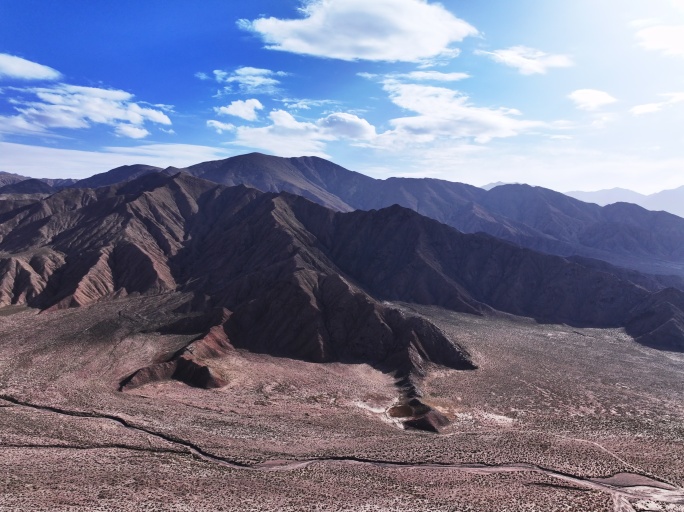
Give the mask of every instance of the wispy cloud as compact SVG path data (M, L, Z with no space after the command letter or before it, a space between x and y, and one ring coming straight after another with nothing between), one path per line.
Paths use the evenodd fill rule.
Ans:
M461 72L451 72L447 73L431 70L427 71L415 71L407 73L394 73L381 75L363 72L357 74L361 77L382 82L390 80L399 81L422 81L445 82L454 82L464 80L470 78L469 74Z
M213 75L216 81L223 84L228 84L223 91L228 92L236 92L253 95L259 94L270 95L277 93L280 82L279 78L288 76L288 73L281 71L275 71L267 69L250 67L240 67L231 72L222 70L214 70ZM201 74L202 78L205 74Z
M668 107L684 102L684 93L669 93L661 95L666 98L665 101L637 105L631 108L630 111L633 115L641 115L659 112Z
M562 68L574 66L574 63L570 57L566 55L559 55L549 54L537 49L524 46L515 46L505 49L501 49L492 51L476 50L474 53L478 55L486 56L497 62L517 69L522 75L544 74L551 68Z
M648 50L658 51L665 55L681 57L684 57L684 25L655 24L641 28L635 33L640 46Z
M489 108L475 106L467 95L447 88L413 84L406 84L387 82L384 87L396 105L418 114L389 121L395 129L382 135L393 144L429 143L441 138L454 139L472 139L478 143L485 143L495 138L512 137L536 127L544 126L544 123L522 119L520 110L508 108Z
M478 33L472 25L456 17L440 4L419 0L309 0L301 10L304 16L300 19L261 18L254 20L239 20L238 26L261 36L266 43L266 48L300 54L351 61L359 60L416 62L445 55L454 56L458 54L452 45Z
M286 157L306 155L319 156L325 158L329 158L326 152L326 144L337 140L346 139L354 142L373 140L376 135L375 127L362 118L352 114L339 112L331 114L314 122L305 122L296 120L291 114L283 110L274 110L269 115L270 125L262 127L250 127L244 126L236 128L236 137L232 144L248 148L264 150L277 155Z
M61 78L61 74L53 68L15 56L3 53L0 53L0 79L7 78L21 80L57 80Z
M313 108L327 107L340 105L340 102L336 100L324 99L291 98L283 98L283 99L276 100L282 103L290 110L309 110Z
M134 138L146 137L149 133L143 126L147 122L171 126L171 120L164 112L133 101L133 95L121 90L94 88L63 84L47 87L13 89L17 96L11 100L17 114L12 116L0 116L0 132L11 133L46 133L55 128L80 129L88 128L95 124L101 124L114 127L116 135Z
M572 92L568 97L570 99L575 103L577 109L589 111L595 111L600 109L605 106L609 105L618 101L618 100L608 93L604 91L593 89L580 89Z
M229 123L225 123L215 120L208 120L206 124L210 128L214 129L217 133L221 134L225 132L231 132L236 130L235 125Z
M134 139L141 139L147 137L150 133L148 130L142 127L129 124L120 124L115 127L115 132L120 136L126 137Z

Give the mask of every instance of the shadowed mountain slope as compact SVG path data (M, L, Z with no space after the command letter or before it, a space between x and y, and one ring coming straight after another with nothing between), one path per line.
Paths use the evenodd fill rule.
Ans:
M119 167L106 172L97 174L88 178L76 181L68 186L72 188L96 188L113 185L119 183L132 180L150 173L162 171L162 169L153 166L138 164L133 165L128 165Z
M405 313L380 301L389 300L429 304L477 314L492 308L544 321L596 327L624 326L642 342L671 349L684 349L682 326L684 293L671 289L655 294L611 275L556 256L545 255L481 234L465 234L397 205L379 211L339 213L294 195L263 193L243 186L227 187L179 173L173 177L154 172L127 183L96 189L65 189L45 199L14 207L0 203L0 304L24 304L45 309L84 306L97 301L134 294L154 295L180 291L191 298L175 323L159 329L200 333L199 337L171 359L132 375L125 385L137 385L156 378L175 377L203 386L222 385L206 361L234 347L313 361L367 362L406 380L407 393L416 393L411 377L423 374L429 361L454 368L473 368L468 354L427 320Z
M39 181L57 190L64 188L76 183L77 180L72 179L32 178L16 174L0 171L0 187L4 187L8 185L18 184L27 181ZM14 192L5 191L4 194L11 193L18 193ZM24 191L19 193L25 193Z
M202 163L181 170L195 176L229 186L241 184L266 192L291 192L338 211L371 210L398 204L468 233L483 232L538 251L564 256L578 256L603 260L617 266L651 274L684 276L684 219L662 212L654 212L625 205L612 205L604 208L577 200L547 189L516 184L502 185L488 190L464 184L433 179L393 178L377 180L316 157L283 158L253 153L222 160ZM78 186L101 186L133 178L156 169L146 166L126 166L79 182ZM665 279L669 286L679 286L678 279ZM180 169L170 168L164 172L175 173Z
M283 199L240 186L228 188L185 175L170 177L155 173L121 185L96 189L66 189L48 198L6 212L0 225L0 304L24 304L45 309L84 306L97 301L139 293L151 295L180 291L196 297L185 308L190 320L167 329L190 329L202 335L171 360L132 376L126 385L139 385L148 379L173 377L204 386L221 385L203 361L235 347L314 361L367 362L404 379L408 395L417 393L411 379L424 373L427 361L455 368L474 368L467 353L426 320L400 312L375 300L350 278L344 276L324 254L309 245L312 238L280 203Z
M484 232L529 248L563 256L576 255L604 260L616 265L647 273L684 276L684 219L669 214L621 205L614 205L604 208L577 200L547 189L515 184L498 186L488 191L464 184L432 179L394 178L378 180L345 169L331 162L316 157L282 158L253 153L224 160L202 163L183 170L188 173L219 183L230 185L242 184L268 192L288 191L338 211L380 209L397 203L467 233Z
M28 177L3 171L0 171L0 186L4 186L20 182L31 178Z
M57 190L45 182L46 181L31 178L23 181L20 181L0 187L0 194L49 194L53 193Z

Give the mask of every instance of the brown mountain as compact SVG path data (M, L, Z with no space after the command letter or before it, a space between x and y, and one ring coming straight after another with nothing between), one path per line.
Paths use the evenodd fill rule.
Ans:
M201 386L222 385L203 361L235 347L315 361L367 362L396 374L409 396L416 394L412 378L423 373L426 362L436 362L454 368L473 368L467 353L426 320L402 312L373 298L314 246L311 238L288 209L287 200L243 187L228 188L185 175L170 177L155 173L115 187L64 190L45 199L4 212L0 226L0 304L23 304L44 309L84 306L97 301L134 294L187 293L188 305L170 325L159 325L159 330L200 333L199 337L181 352L156 366L142 369L125 382L125 386L138 385L151 379L173 377Z
M255 153L196 165L183 170L194 175L227 185L243 184L264 191L286 191L305 197L325 206L341 211L376 209L398 204L468 233L484 232L529 248L563 256L577 255L607 261L615 265L647 273L684 276L684 220L676 216L627 205L614 205L603 208L577 200L547 189L515 184L499 186L488 191L468 185L432 179L393 178L378 180L345 169L331 162L316 157L280 158Z
M20 182L31 178L28 177L3 171L0 171L0 186L4 186Z
M178 378L195 385L218 386L223 382L211 371L211 358L235 347L313 361L366 362L396 374L409 396L416 393L413 379L423 374L430 362L454 368L473 368L469 355L430 322L397 309L382 300L428 304L478 314L495 309L548 322L562 322L579 326L626 326L642 342L671 349L684 350L682 323L684 294L671 288L655 295L627 281L561 257L542 254L481 234L465 234L397 205L377 211L335 212L296 195L264 193L243 186L227 187L180 173L172 176L154 172L127 183L96 189L66 189L26 205L0 201L0 304L24 304L45 309L85 306L94 302L134 294L156 295L183 294L188 298L177 317L158 326L159 331L199 333L189 346L130 376L122 385L130 387L158 378Z
M132 180L139 177L155 172L159 172L163 169L157 167L139 164L129 165L119 167L106 172L97 174L70 184L69 187L74 188L98 188Z
M0 187L0 194L6 195L7 194L49 194L53 193L57 190L44 181L39 179L30 178L22 181L20 181Z
M652 212L633 205L619 204L603 207L583 202L547 189L516 184L503 185L487 190L464 184L432 179L393 178L378 180L343 168L331 162L316 157L282 158L253 153L222 160L202 163L182 170L190 174L225 185L241 184L267 192L291 192L338 211L371 210L398 204L468 233L484 232L528 248L563 256L578 256L606 261L616 266L662 276L675 275L680 279L657 278L670 286L677 286L684 275L684 219L662 212ZM79 186L107 185L139 176L141 172L150 172L155 169L142 166L127 166L79 182ZM172 173L179 170L171 168L166 171Z

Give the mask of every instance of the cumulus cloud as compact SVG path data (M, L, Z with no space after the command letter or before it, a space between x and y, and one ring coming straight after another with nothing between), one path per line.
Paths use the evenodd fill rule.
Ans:
M258 117L257 110L262 110L264 107L260 101L256 99L250 99L246 100L239 100L233 101L230 105L221 107L215 109L216 113L222 115L226 115L238 117L250 121L255 121Z
M489 108L475 106L467 95L447 88L415 84L406 84L388 80L383 87L389 94L391 101L401 108L417 113L414 115L390 120L393 129L378 136L375 144L401 147L406 145L431 143L439 139L472 139L478 143L485 143L495 138L512 137L536 127L545 126L542 122L520 119L521 112L515 109L505 108Z
M10 116L0 116L0 131L12 133L43 133L55 128L81 129L89 127L94 124L102 124L114 127L117 135L133 138L141 138L150 134L143 126L147 122L170 126L172 120L163 112L133 101L133 95L125 91L61 84L49 87L16 89L20 97L11 100L18 115ZM26 99L27 94L31 99Z
M517 69L522 75L545 74L551 68L560 68L573 66L574 64L571 58L565 55L558 55L548 54L540 50L523 46L516 46L508 48L492 51L476 50L474 54L479 55L486 56L497 62Z
M260 35L265 42L268 49L284 51L300 54L351 61L359 60L416 62L445 55L453 57L458 54L452 45L478 33L474 27L453 15L440 4L419 0L311 0L300 10L305 17L297 19L260 18L252 21L240 20L237 26Z
M637 116L647 114L659 112L668 107L684 102L684 93L670 93L661 95L666 98L665 101L645 104L637 105L630 109L630 113Z
M264 150L278 156L291 157L304 155L319 156L325 158L330 158L325 152L325 140L331 139L322 135L314 123L297 121L291 114L282 110L274 110L268 115L272 123L268 126L255 128L243 126L237 128L236 137L234 144L243 147Z
M22 80L57 80L62 76L59 72L52 68L15 56L3 53L0 53L0 79L6 78Z
M372 140L376 135L376 129L368 121L350 113L344 113L340 112L331 114L317 121L317 126L321 129L321 133L327 134L335 138L343 138L361 140Z
M314 122L297 121L290 113L283 110L274 110L269 115L270 125L262 127L252 127L242 126L236 128L236 137L233 144L254 149L261 149L277 155L286 157L306 155L319 156L325 158L330 158L325 152L326 143L343 139L354 141L364 141L373 139L376 135L375 128L365 120L353 114L339 112L331 114Z
M684 25L673 25L658 24L642 28L635 33L640 46L646 49L660 52L666 55L684 57Z
M228 92L239 92L245 94L264 94L269 95L278 92L278 86L280 83L279 77L283 77L289 74L282 71L275 71L267 69L250 67L241 67L231 72L220 70L213 70L215 81L229 85L224 89Z
M604 91L592 89L581 89L573 92L567 97L575 103L577 108L581 110L592 111L598 110L607 105L617 102L617 99L612 96L608 93Z

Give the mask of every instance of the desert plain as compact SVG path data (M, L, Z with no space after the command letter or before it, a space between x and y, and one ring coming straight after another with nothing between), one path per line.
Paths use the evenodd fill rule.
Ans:
M212 363L212 368L228 385L217 389L200 389L172 379L121 391L120 384L127 375L186 346L192 335L164 335L157 331L185 298L174 293L112 300L74 309L43 311L8 305L0 313L0 510L98 510L337 511L684 511L684 354L646 348L618 329L583 329L495 313L479 316L396 302L393 306L428 318L451 339L468 349L478 369L455 370L432 366L420 385L423 401L451 420L440 434L404 428L388 411L401 400L395 377L364 364L311 363L235 349Z

